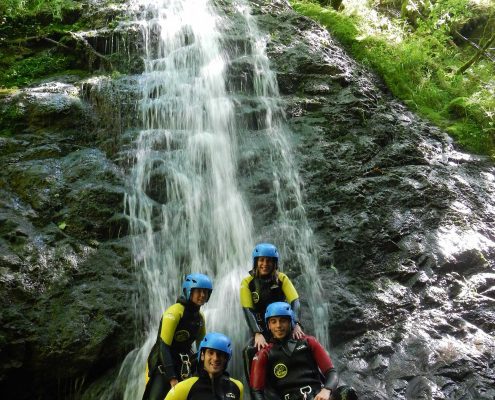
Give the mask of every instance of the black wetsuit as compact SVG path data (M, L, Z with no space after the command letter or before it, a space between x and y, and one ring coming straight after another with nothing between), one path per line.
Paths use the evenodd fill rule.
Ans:
M170 389L170 379L176 379L180 381L189 377L194 367L187 363L196 360L192 350L192 342L199 344L205 334L205 322L199 307L180 298L177 303L168 308L162 316L156 342L152 349L148 358L148 380L142 400L163 400Z

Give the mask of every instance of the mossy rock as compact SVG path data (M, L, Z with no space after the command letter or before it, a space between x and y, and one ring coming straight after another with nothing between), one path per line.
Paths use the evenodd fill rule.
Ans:
M447 114L453 117L460 118L465 118L468 113L468 106L469 108L468 99L465 97L458 97L454 99L448 104L448 105L446 109Z

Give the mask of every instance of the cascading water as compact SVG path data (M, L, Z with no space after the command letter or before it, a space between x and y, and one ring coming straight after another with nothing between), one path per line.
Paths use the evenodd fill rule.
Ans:
M136 140L134 162L130 177L132 190L126 197L126 211L129 216L135 262L140 288L135 310L146 329L139 341L143 344L128 355L121 368L117 385L124 386L124 399L139 399L144 389L144 368L147 357L156 337L159 320L163 310L175 302L183 275L190 272L205 272L214 278L214 291L205 311L208 329L224 332L234 340L234 349L239 355L247 334L238 299L239 283L249 270L250 252L254 244L251 215L238 188L236 173L238 155L236 132L246 129L235 118L235 103L240 101L227 91L226 68L231 60L228 50L222 49L222 27L230 26L207 0L140 0L131 4L143 34L145 71L141 76L142 98L140 105L143 127ZM244 21L246 40L250 45L245 48L254 72L254 97L264 105L263 122L264 132L273 143L272 152L275 202L278 210L277 225L279 245L293 249L305 278L305 293L313 315L318 316L319 282L312 279L317 275L316 260L311 242L311 233L302 207L299 179L291 157L274 73L270 71L265 51L265 40L257 30L248 5L244 3L236 3L234 8ZM230 364L233 376L241 377L241 361L239 356ZM326 343L326 324L318 324L317 336Z
M144 386L143 373L147 356L156 338L159 320L163 310L175 302L178 295L183 274L191 272L203 272L214 278L214 290L206 311L207 329L227 332L236 339L235 344L238 349L245 337L240 333L234 334L239 325L226 327L229 321L240 321L242 317L237 299L240 280L249 258L249 250L252 245L250 215L237 189L235 174L235 147L233 106L226 93L224 75L226 59L219 45L218 18L207 1L200 0L178 1L142 1L137 4L145 18L140 22L145 44L145 71L141 77L142 97L140 106L144 128L139 134L131 180L135 191L127 196L127 208L131 223L135 260L143 296L138 299L138 312L148 329L143 347L128 356L123 368L128 370L125 398L139 399ZM228 315L230 319L215 317Z
M301 270L304 286L303 292L311 313L311 318L319 323L314 325L315 334L325 348L329 348L328 331L328 304L322 302L323 285L318 277L316 249L313 243L313 234L306 217L300 188L301 184L297 169L292 156L291 147L289 143L290 132L285 123L285 115L281 103L279 91L275 73L270 69L269 62L266 52L266 37L260 33L250 11L248 3L238 5L238 10L243 16L246 23L246 33L253 44L252 48L254 95L263 104L264 115L260 117L259 125L263 127L270 144L274 186L278 213L277 224L278 236L284 247L291 248L297 259L296 263Z

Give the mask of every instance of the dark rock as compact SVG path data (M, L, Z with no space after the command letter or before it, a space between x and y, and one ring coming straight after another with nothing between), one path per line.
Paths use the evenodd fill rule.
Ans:
M252 2L253 16L268 40L267 51L282 97L266 100L286 111L287 136L299 174L296 186L302 192L304 211L293 191L274 190L291 185L283 173L286 166L267 136L267 104L256 98L249 56L254 49L236 23L225 42L232 61L227 70L229 95L235 98L235 115L239 128L238 184L251 212L256 235L283 241L284 269L293 276L302 299L305 330L312 334L316 327L308 316L310 310L297 248L284 242L285 235L301 238L302 233L286 222L308 218L313 234L324 295L321 301L328 304L329 350L344 383L354 386L362 399L427 399L456 398L485 400L494 399L495 265L495 170L489 160L456 151L448 137L390 98L377 78L354 62L319 25L293 12L285 1ZM124 210L125 171L133 162L134 139L139 135L139 75L98 76L81 81L69 76L52 77L36 86L1 98L0 188L0 390L7 398L105 398L126 353L133 347L135 319L132 298L138 292L127 239L128 223ZM104 7L102 2L92 2L84 16L98 30L82 35L124 72L140 73L143 65L137 59L143 47L136 25L122 23L115 31L107 26L121 17L123 4ZM158 205L170 202L166 169L155 165L156 172L145 193ZM169 144L156 143L156 149L178 150L181 138L173 138ZM234 22L239 17L230 2L219 2ZM121 45L126 56L114 56Z

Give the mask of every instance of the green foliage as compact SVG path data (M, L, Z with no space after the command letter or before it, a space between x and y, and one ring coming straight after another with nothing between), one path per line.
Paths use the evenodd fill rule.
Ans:
M71 63L71 57L57 54L52 54L47 51L35 55L31 57L25 58L13 64L4 72L0 74L0 80L5 87L22 86L30 84L35 80L68 69Z
M17 18L31 15L42 14L50 14L57 19L62 19L63 11L78 8L77 2L70 0L3 0L0 4L0 15L4 14L8 17L13 18Z
M382 77L394 95L401 99L411 108L446 130L457 139L459 143L469 150L495 156L494 140L495 136L495 67L493 63L483 59L474 65L463 75L454 74L472 55L472 50L463 50L453 44L451 33L472 16L474 12L468 5L468 0L439 0L431 4L427 14L414 28L400 20L392 21L392 28L381 21L376 24L376 15L367 14L363 10L341 13L304 0L292 3L295 9L305 15L317 20L336 36L354 57L377 71Z

